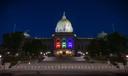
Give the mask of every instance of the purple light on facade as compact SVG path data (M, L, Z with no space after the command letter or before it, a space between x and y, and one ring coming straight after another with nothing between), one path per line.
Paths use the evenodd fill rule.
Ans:
M70 42L68 42L68 47L71 48L72 48L72 43Z
M68 48L72 49L73 47L73 40L74 39L70 38L68 40Z

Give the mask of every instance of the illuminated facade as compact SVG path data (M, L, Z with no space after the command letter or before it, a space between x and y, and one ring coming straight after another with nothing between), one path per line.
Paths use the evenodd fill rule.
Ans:
M3 41L4 39L3 45L6 46L8 47L6 48L11 48L9 47L7 46L11 46L12 47L18 44L15 44L15 37L19 36L17 37L22 40L16 40L20 43L22 43L22 47L19 48L25 49L24 48L24 47L26 48L27 46L31 47L31 48L26 50L31 50L29 49L34 48L32 49L38 51L36 52L44 51L42 52L51 51L54 56L76 56L78 51L86 51L88 45L93 38L85 38L77 37L76 34L73 33L73 28L71 22L66 18L65 13L64 13L61 19L62 20L59 20L55 29L55 33L54 34L53 33L51 38L40 38L34 37L36 38L31 38L29 34L22 32L17 33L17 32L15 33L13 33L5 34L4 37ZM24 39L19 37L21 37L24 36ZM9 38L8 39L8 40L5 39ZM22 35L19 35L20 34ZM18 36L15 36L16 35Z
M75 44L74 46L75 42L75 39L76 41L74 34L73 35L73 30L71 22L66 18L65 13L64 13L61 20L58 22L55 30L55 34L53 34L54 46L54 55L59 56L73 56L75 53L75 49L74 51Z
M73 33L55 33L53 37L54 43L54 54L57 55L61 55L65 56L70 55L68 56L73 56L75 52L75 44L74 46L76 38L75 37Z
M55 32L59 33L63 33L66 32L64 33L71 32L69 33L73 32L73 28L71 23L66 17L64 12L62 18L59 22L58 22L56 27Z

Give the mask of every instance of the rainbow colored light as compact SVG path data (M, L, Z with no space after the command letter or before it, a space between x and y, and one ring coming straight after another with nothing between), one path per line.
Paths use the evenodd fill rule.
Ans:
M66 48L66 42L62 42L62 48Z
M56 49L60 49L61 48L61 44L60 39L57 39L56 42L55 46L56 44L55 48L56 46Z
M56 49L61 49L59 48L68 49L66 48L71 49L73 48L73 39L71 38L67 38L69 39L63 38L61 41L58 37L58 39L56 39L55 45Z
M71 38L69 38L67 44L68 44L68 48L71 49L73 48L73 39Z

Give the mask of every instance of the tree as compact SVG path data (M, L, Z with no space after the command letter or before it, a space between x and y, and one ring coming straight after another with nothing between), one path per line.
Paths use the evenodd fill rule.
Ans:
M9 51L13 54L16 54L14 53L19 52L19 48L20 49L23 47L25 39L24 33L22 32L17 32L13 33L6 34L2 37L4 37L3 40L3 44L2 44L4 48L5 48L9 49L5 51Z
M102 38L97 38L92 40L88 47L88 51L91 56L107 56L108 54L108 44L106 38L106 37Z
M108 36L108 37L109 50L111 50L111 53L116 54L121 54L126 52L127 48L127 40L125 36L123 36L120 34L116 32L111 34Z
M116 32L114 33L109 34L111 35L107 35L101 38L97 38L92 40L89 45L88 48L88 50L91 56L97 56L95 55L100 56L109 57L110 53L111 54L115 56L119 57L123 54L127 52L128 47L127 38L124 36L123 36L120 34Z

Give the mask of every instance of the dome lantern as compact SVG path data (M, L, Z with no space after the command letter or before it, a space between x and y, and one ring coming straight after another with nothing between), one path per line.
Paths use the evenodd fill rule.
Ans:
M65 13L64 11L62 18L62 19L66 19Z

